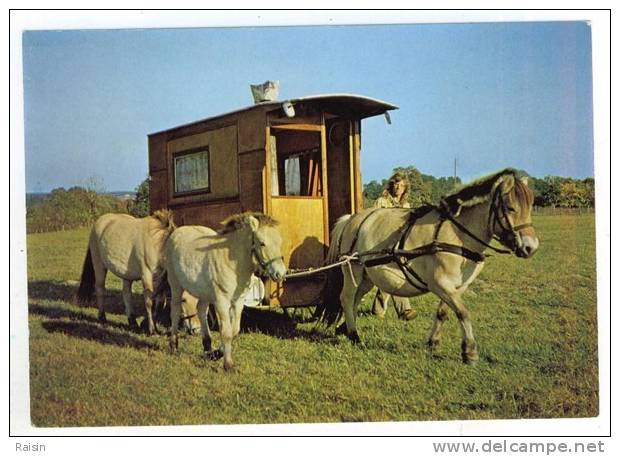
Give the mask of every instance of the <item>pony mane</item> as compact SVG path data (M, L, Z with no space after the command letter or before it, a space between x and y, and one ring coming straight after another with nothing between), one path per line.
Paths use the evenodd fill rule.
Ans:
M515 179L515 186L514 188L515 192L515 196L520 206L524 207L528 207L533 205L534 195L531 189L520 179Z
M240 229L248 225L248 217L252 216L259 221L259 226L271 226L273 227L278 225L277 221L271 217L265 214L257 212L244 212L244 213L232 215L221 222L222 227L219 231L220 234L226 234Z
M481 178L470 183L458 190L448 194L441 199L441 204L453 214L458 214L461 208L466 207L472 207L490 200L492 196L492 192L498 179L511 174L514 178L517 197L520 202L527 202L526 195L531 193L525 184L521 182L517 175L517 171L511 168L507 168L497 173Z
M176 228L173 218L173 212L168 209L159 209L150 216L159 223L161 229L166 229L172 231Z

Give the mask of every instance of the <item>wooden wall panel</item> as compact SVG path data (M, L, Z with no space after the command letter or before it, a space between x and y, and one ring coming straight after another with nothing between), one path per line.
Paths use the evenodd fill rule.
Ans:
M151 171L150 176L150 204L151 212L168 207L168 179L167 170L165 169L158 171Z
M246 211L267 212L263 200L263 180L265 164L265 150L261 149L248 153L240 154L239 159L239 198L242 211Z
M167 140L165 134L161 134L148 137L149 159L149 171L152 172L166 169L167 165Z
M169 197L171 202L185 202L190 203L194 201L235 197L239 194L237 140L237 128L235 124L215 130L211 130L199 134L183 137L173 140L168 143L169 190ZM210 178L210 192L205 194L174 196L173 191L174 182L173 169L173 157L175 153L204 146L209 146Z
M262 110L256 110L252 111L249 111L239 118L238 129L239 152L241 153L265 148L266 140L265 130L266 122L266 113Z
M329 188L328 196L329 216L329 230L331 230L338 218L351 212L351 178L349 144L349 122L345 121L340 121L336 123L327 121L327 128L329 139L327 143L327 169Z
M272 197L271 202L271 215L280 222L279 229L283 238L282 252L285 264L290 268L300 269L322 265L324 260L325 244L323 217L323 198Z
M195 205L172 208L174 213L174 220L179 226L184 225L200 225L207 226L213 229L217 230L221 228L220 222L231 215L242 212L239 202L229 202L227 203L216 203Z

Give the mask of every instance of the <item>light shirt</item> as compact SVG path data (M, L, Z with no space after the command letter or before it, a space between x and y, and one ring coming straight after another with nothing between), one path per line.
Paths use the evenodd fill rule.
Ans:
M400 201L394 197L388 192L384 191L382 195L375 201L374 206L376 208L388 208L392 207L401 208L411 208L410 203L405 199L404 201Z

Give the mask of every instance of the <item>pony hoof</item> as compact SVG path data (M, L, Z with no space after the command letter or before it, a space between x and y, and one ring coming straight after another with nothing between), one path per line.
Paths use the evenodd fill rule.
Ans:
M427 345L430 351L432 352L432 351L440 346L440 339L430 339L427 341Z
M409 321L413 320L418 316L418 312L414 309L407 309L399 315L400 320Z
M351 342L355 345L361 345L362 342L357 332L358 331L355 331L351 333L347 335L347 336Z
M462 355L462 359L465 364L469 365L473 365L477 363L479 359L479 357L477 353L463 353Z
M139 327L139 329L143 331L146 335L151 336L156 333L156 329L155 325L153 325L149 324L148 320L145 318L141 323Z
M212 361L216 361L222 358L223 357L223 353L221 350L217 349L218 350L206 351L205 350L204 354L205 359Z
M138 324L137 323L136 319L132 317L128 321L129 326L130 330L135 331L133 332L138 332L140 328Z
M343 323L337 327L335 331L335 334L338 335L343 335L347 334L347 330L346 323Z
M231 362L226 362L225 360L224 365L224 369L226 372L230 372L233 371L234 367L234 364Z

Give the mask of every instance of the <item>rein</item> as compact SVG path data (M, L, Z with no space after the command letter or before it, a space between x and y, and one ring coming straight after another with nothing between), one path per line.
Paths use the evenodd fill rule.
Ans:
M440 212L441 217L448 220L462 232L479 243L492 250L497 253L504 254L509 254L513 252L511 250L498 248L484 241L475 235L453 217L445 206L442 200ZM496 205L492 205L489 218L490 220L494 213L497 213L497 210L493 208ZM499 240L498 237L494 236L495 239ZM500 221L500 226L504 226L501 223Z

